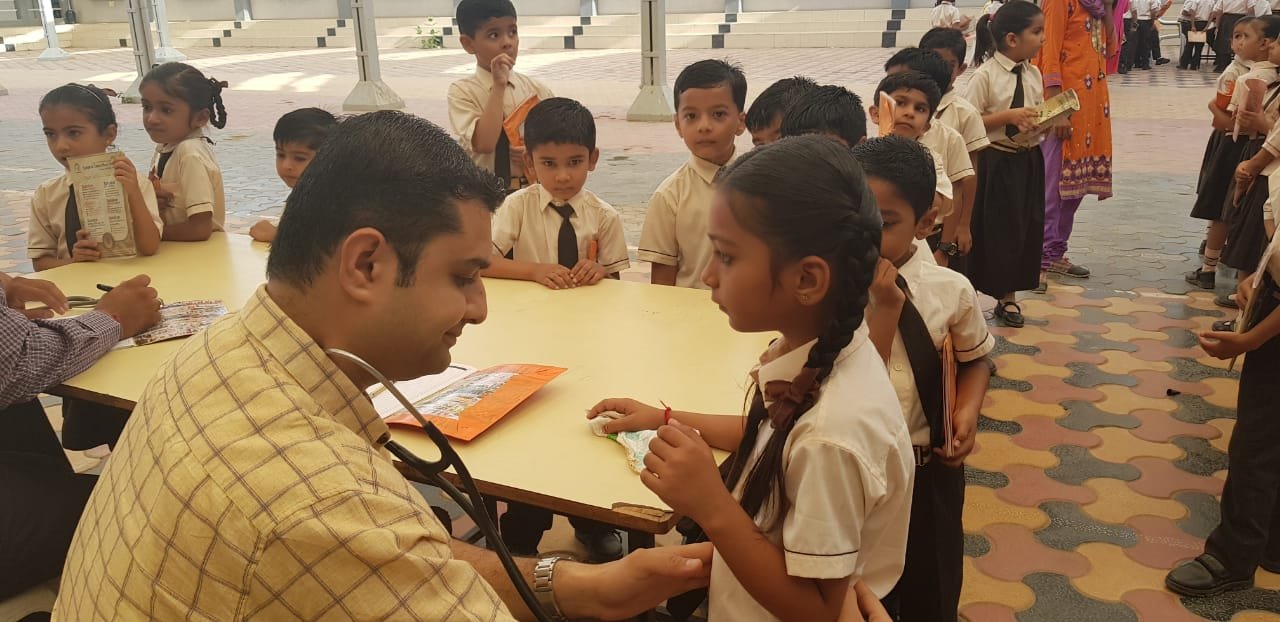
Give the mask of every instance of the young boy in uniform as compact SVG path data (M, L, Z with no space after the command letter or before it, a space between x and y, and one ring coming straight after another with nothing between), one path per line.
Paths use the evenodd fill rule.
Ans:
M883 224L880 261L872 287L867 319L871 340L884 359L908 425L917 463L904 571L896 587L885 600L903 622L956 622L962 581L964 478L962 464L972 449L979 413L991 375L987 357L996 343L989 332L974 289L964 276L928 261L926 253L914 243L930 232L937 211L931 207L932 193L917 181L928 174L930 155L918 142L895 136L868 140L854 149L881 211ZM956 362L954 413L944 411L945 370L938 352L944 348L953 348ZM950 417L955 431L949 440L944 433L944 417Z
M923 143L926 134L932 126L931 120L941 98L941 93L936 83L925 74L915 71L907 71L886 76L876 88L877 100L869 108L870 118L873 123L879 124L881 111L878 105L878 94L882 92L889 96L895 103L892 122L891 134ZM960 167L955 171L948 171L945 155L929 149L934 164L936 182L934 206L942 213L947 213L954 198L954 187L951 181L951 174L973 175L972 167Z
M814 89L818 88L818 84L808 77L795 76L779 80L771 85L758 95L747 111L746 122L747 130L751 133L753 145L758 146L774 142L781 138L780 127L785 111L796 102L802 100Z
M589 173L594 170L599 154L596 144L596 128L591 113L577 101L564 98L553 98L541 101L530 111L525 123L525 168L534 171L539 182L509 195L493 219L493 240L495 255L484 276L535 281L553 290L596 284L605 277L614 278L630 265L621 220L618 211L584 187Z
M320 108L303 108L286 113L277 121L273 133L277 174L289 189L293 188L313 159L329 132L338 122L334 115ZM268 220L260 220L250 228L250 234L255 240L270 243L276 238L277 226Z
M745 131L745 104L747 81L740 68L719 60L703 60L686 67L676 79L674 91L676 105L675 128L691 152L691 158L660 184L651 199L639 242L638 258L653 263L651 283L706 289L701 276L711 258L711 248L707 235L708 216L713 195L712 183L719 170L733 159L735 152L735 139Z
M861 99L854 93L843 87L835 85L823 85L811 89L805 96L786 109L780 124L780 133L782 137L810 134L823 134L851 147L866 139L867 133L866 116Z
M475 56L477 65L474 75L455 81L449 88L447 98L451 125L464 149L480 167L499 175L509 193L530 184L524 165L525 147L513 145L504 128L504 121L531 98L546 99L554 95L542 82L514 71L519 44L516 10L510 0L463 0L457 6L456 15L461 44L468 53Z

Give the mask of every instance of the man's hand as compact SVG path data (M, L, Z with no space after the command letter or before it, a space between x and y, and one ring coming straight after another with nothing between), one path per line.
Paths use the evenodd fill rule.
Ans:
M596 566L561 562L555 569L555 598L563 613L570 619L620 620L634 617L652 609L672 596L707 586L711 569L712 545L707 542L701 544L641 549L618 561Z
M130 338L157 324L160 320L159 310L161 305L156 290L150 286L150 278L145 275L139 275L118 285L111 291L104 294L96 306L96 310L109 315L122 325L122 338Z
M4 288L7 304L10 308L23 313L30 319L47 319L56 314L66 313L69 309L69 305L65 296L56 285L47 281L14 277L6 281ZM46 305L41 308L27 310L26 305L32 302Z
M596 284L606 277L604 269L597 261L583 259L573 268L571 276L576 285L584 286Z
M510 56L506 54L500 54L492 59L490 63L490 69L495 85L501 85L505 87L509 82L510 75L514 65L514 59Z
M575 282L572 274L570 270L558 264L537 264L534 269L533 280L553 290L569 289L575 287Z
M101 259L101 251L100 253L98 242L90 239L90 231L83 229L76 231L77 241L73 247L72 252L72 259L76 262L93 262Z

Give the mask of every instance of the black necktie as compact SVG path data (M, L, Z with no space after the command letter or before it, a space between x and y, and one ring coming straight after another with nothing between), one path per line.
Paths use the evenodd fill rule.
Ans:
M504 192L510 192L512 174L511 170L510 151L510 140L504 130L499 132L499 136L494 153L494 163L495 173L502 181Z
M161 154L158 159L155 172L158 177L162 177L173 152L169 151Z
M942 421L943 392L942 363L927 326L919 312L911 301L906 281L902 276L898 276L897 285L907 295L899 318L898 329L903 341L912 370L916 387L925 417L930 427L930 438L932 446L942 448L945 444Z
M1016 84L1010 106L1010 110L1024 107L1025 103L1024 89L1023 85L1022 76L1023 65L1019 63L1011 70L1016 78ZM1020 131L1016 125L1010 124L1006 126L1005 134L1010 138L1016 136Z
M77 241L77 233L82 227L81 221L79 216L74 185L70 185L68 189L69 194L66 206L64 219L65 223L64 230L64 235L69 253L73 253L75 245Z
M559 205L551 204L551 208L557 212L563 219L558 236L558 261L560 265L570 269L576 266L579 260L579 253L576 232L570 218L574 212L571 205Z

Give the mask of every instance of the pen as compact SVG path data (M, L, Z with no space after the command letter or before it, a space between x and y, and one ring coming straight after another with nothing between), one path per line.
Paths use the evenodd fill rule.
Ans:
M111 292L115 287L104 284L97 284L96 287L99 290L103 292Z

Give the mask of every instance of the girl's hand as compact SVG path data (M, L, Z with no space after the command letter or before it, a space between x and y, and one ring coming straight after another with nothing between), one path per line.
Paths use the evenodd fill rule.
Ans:
M1013 109L1009 111L1011 120L1010 124L1017 126L1020 131L1029 131L1035 129L1039 118L1039 110L1034 108L1026 107Z
M76 232L77 241L73 248L72 257L73 261L78 262L89 262L101 260L101 253L98 249L98 242L90 239L90 231L83 229Z
M622 416L603 426L603 431L608 434L612 434L622 432L657 429L664 424L664 416L665 410L644 404L633 399L617 398L611 398L600 402L589 410L587 414L587 419L593 419L607 412L617 413Z
M115 179L122 185L127 192L140 191L136 168L132 162L127 157L122 154L118 154L113 163Z
M1209 331L1198 334L1200 344L1205 352L1216 358L1224 360L1233 358L1257 348L1248 333Z
M596 284L606 277L605 272L603 267L596 261L583 259L572 270L572 278L577 285L592 285Z
M905 302L906 296L902 289L896 283L898 272L893 263L881 257L877 265L875 275L869 291L872 300L876 307L887 308L900 307Z
M150 177L157 200L158 208L160 212L171 209L173 205L174 193L166 188L159 178L152 174Z
M962 467L964 462L972 451L974 446L978 416L977 412L970 409L958 409L953 416L954 435L951 446L951 457L947 457L943 448L934 448L935 457L942 459L943 463L949 467L958 468Z
M1260 133L1264 134L1268 132L1270 128L1266 123L1265 118L1260 112L1250 111L1242 109L1238 109L1235 114L1236 120L1242 130L1247 130L1253 133Z
M658 436L651 441L649 454L644 458L645 469L641 474L642 482L677 513L705 525L714 512L725 507L737 506L724 484L710 448L695 429L673 420L658 429Z
M277 230L277 226L266 220L261 220L250 227L250 235L254 240L262 242L273 242L276 236Z

